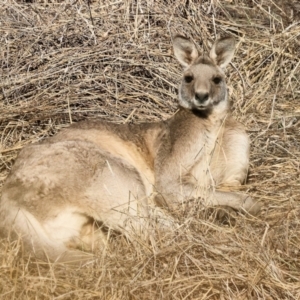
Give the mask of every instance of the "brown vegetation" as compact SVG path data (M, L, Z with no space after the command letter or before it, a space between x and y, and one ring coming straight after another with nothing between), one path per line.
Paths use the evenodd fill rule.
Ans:
M171 51L171 38L176 32L190 37L207 50L217 35L230 35L239 39L236 56L228 71L228 84L235 117L246 125L252 142L249 180L243 190L262 202L263 210L256 218L237 214L234 227L218 224L210 213L197 207L188 212L180 211L176 214L182 225L174 238L162 236L155 250L143 244L133 246L120 236L113 237L108 247L97 254L98 260L77 270L60 265L42 262L22 255L21 243L9 242L6 238L0 239L0 299L300 299L300 160L300 118L299 1L244 0L210 1L202 0L130 1L107 0L101 1L2 1L0 9L0 60L1 66L0 89L0 180L2 185L20 149L26 145L54 134L63 127L83 119L102 118L119 123L162 120L176 112L177 87L181 70Z

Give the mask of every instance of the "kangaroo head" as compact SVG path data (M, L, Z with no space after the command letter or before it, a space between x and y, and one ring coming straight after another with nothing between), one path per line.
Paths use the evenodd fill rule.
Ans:
M217 106L219 106L226 110L228 106L227 97L227 90L224 73L224 70L231 60L233 56L235 48L235 40L229 37L220 39L215 42L209 54L210 55L200 54L198 51L194 43L185 37L179 36L175 36L173 43L174 53L179 62L185 67L181 84L179 90L179 103L182 107L197 111L210 112Z

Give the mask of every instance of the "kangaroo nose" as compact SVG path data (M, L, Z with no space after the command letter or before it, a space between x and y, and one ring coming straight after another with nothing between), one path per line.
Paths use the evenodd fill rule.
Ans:
M209 94L207 93L196 93L195 96L196 101L200 103L203 103L209 98Z

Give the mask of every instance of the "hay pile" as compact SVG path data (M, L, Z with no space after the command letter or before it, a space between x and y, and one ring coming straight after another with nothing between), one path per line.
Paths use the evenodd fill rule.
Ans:
M0 4L0 61L1 65L0 88L0 180L2 185L20 149L26 145L54 134L63 127L83 119L101 118L119 123L128 122L155 121L168 118L176 109L177 87L182 69L171 54L171 38L174 33L180 33L192 38L207 50L217 35L229 34L239 39L236 56L228 71L228 83L235 117L245 124L252 141L251 166L248 183L243 189L263 203L263 210L257 218L238 215L234 227L220 225L200 211L187 219L183 213L177 217L184 223L175 238L158 240L158 252L146 245L133 247L121 237L112 238L111 245L100 254L97 262L77 270L40 262L24 257L18 243L9 243L4 239L0 240L0 299L300 299L300 293L300 149L300 75L299 51L300 47L300 6L297 0L287 1L258 0L196 1L113 0L93 1L20 1L6 0Z

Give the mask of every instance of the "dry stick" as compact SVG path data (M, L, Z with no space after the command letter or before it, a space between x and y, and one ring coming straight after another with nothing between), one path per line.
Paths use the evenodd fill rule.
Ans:
M298 159L298 156L295 155L280 145L275 142L276 141L272 141L269 143L277 146L277 147L289 154L295 158Z
M94 25L94 23L91 10L90 4L90 0L87 0L87 2L89 10L90 17L93 27Z
M266 130L268 130L272 123L273 116L274 112L275 102L278 90L279 82L278 80L277 83L277 87L276 85L275 95L274 93L272 104L270 117L268 125Z
M70 105L69 94L68 92L67 96L68 110L69 117L70 123L71 125L72 123L72 118Z
M269 225L267 222L266 225L265 230L263 236L261 240L261 245L263 248L265 240L265 239L270 226Z
M136 111L138 109L134 108L130 114L128 116L123 123L124 124L128 123L129 121L132 117Z

